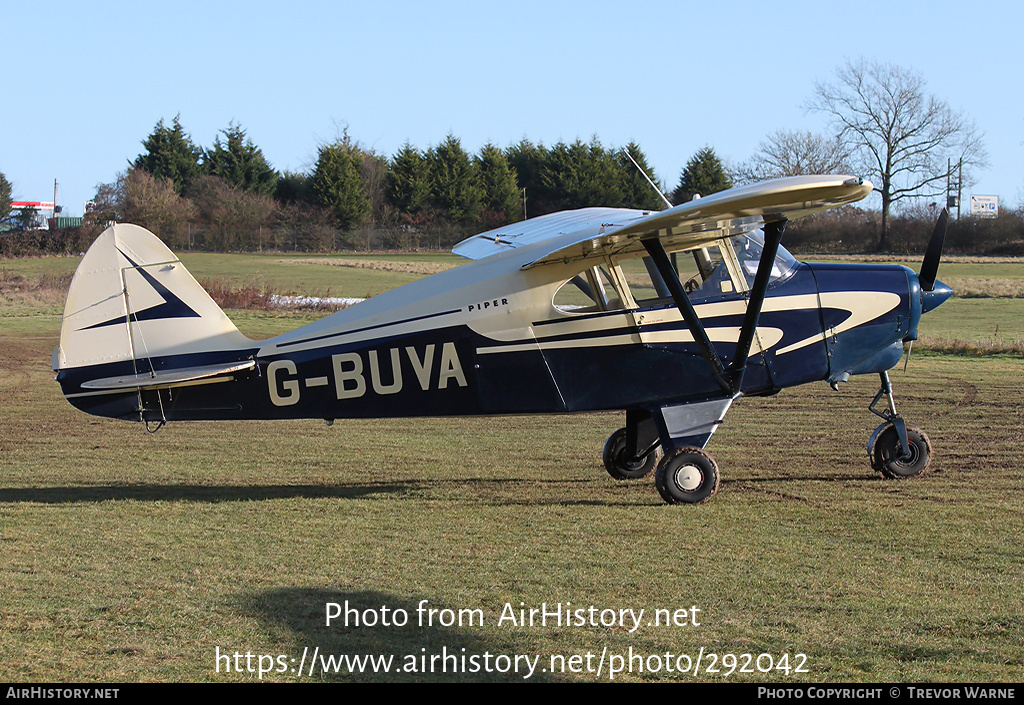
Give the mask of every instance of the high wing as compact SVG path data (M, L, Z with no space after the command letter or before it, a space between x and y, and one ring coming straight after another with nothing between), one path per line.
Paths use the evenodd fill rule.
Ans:
M615 223L619 226L634 222L651 215L654 211L617 208L592 207L558 212L513 223L469 237L455 245L452 252L470 259L481 259L508 250L576 233L596 231L609 223Z
M524 269L555 262L581 261L631 253L645 254L644 239L659 238L667 250L690 249L710 244L717 240L757 228L766 223L778 222L861 200L872 191L872 183L858 177L842 176L800 176L783 178L721 192L662 211L649 211L608 208L590 208L551 214L513 224L477 235L460 242L452 251L475 260L512 248L547 242L548 247L539 247L535 258L523 265Z
M524 270L548 264L577 262L585 265L624 255L645 256L682 315L715 380L720 384L726 402L740 392L747 360L785 224L789 219L860 200L871 192L873 184L855 176L800 176L778 179L724 191L662 211L650 212L621 209L586 209L553 214L484 233L459 243L453 251L471 257L483 257L517 247L528 247L529 255L520 267ZM764 247L747 303L734 357L728 368L724 365L690 301L667 252L696 249L760 227L765 229Z

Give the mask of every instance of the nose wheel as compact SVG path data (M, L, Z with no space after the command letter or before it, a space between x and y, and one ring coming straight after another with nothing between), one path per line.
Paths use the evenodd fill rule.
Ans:
M913 477L924 473L930 463L931 446L927 435L915 427L907 426L906 431L908 443L908 452L904 453L899 436L894 426L883 423L874 439L873 446L869 452L873 468L888 478L893 479Z
M872 468L886 477L892 479L915 477L925 472L929 465L932 451L930 441L925 433L916 427L908 426L903 418L896 410L891 384L887 372L881 372L881 387L868 408L871 412L884 419L884 423L875 429L868 441L868 453ZM881 410L875 408L883 396L887 397L889 408Z

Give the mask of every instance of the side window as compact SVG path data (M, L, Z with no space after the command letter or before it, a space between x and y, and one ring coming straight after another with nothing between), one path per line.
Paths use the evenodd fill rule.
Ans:
M555 308L566 313L586 313L624 309L622 298L615 285L611 276L605 267L595 266L580 273L567 281L556 291L552 302Z
M585 269L563 283L553 296L552 305L562 313L577 314L621 310L635 307L645 308L673 304L670 291L653 262L650 258L634 254L621 259L612 257L603 264ZM735 298L752 286L763 248L763 238L759 232L753 231L718 241L715 245L668 253L673 268L690 300L695 301ZM772 268L771 283L785 278L795 270L799 263L781 246Z
M717 246L670 253L670 258L684 290L691 299L705 299L731 295L738 290L732 274L721 249ZM640 307L671 302L671 294L652 261L648 258L637 257L620 263L634 298Z

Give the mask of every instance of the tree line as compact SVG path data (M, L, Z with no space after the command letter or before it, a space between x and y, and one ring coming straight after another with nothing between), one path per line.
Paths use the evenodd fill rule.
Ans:
M423 150L407 142L390 158L363 147L346 133L318 148L316 163L308 173L276 172L242 127L234 124L222 130L209 150L197 146L176 117L169 126L162 119L142 143L143 150L115 182L99 186L88 220L98 227L109 221L135 222L153 231L173 246L220 250L261 249L327 250L342 247L445 247L470 234L549 212L595 205L647 209L664 208L661 199L629 157L648 173L653 173L640 146L632 142L623 148L605 147L598 138L546 146L525 139L504 149L488 143L475 154L468 153L457 136L449 134L439 143Z
M658 182L640 146L632 142L621 148L606 148L597 137L547 146L525 139L503 148L488 143L471 155L454 134L423 150L407 142L390 157L367 149L344 133L318 148L316 164L307 172L276 172L242 127L234 123L220 132L210 148L197 147L176 116L169 126L161 118L129 168L112 183L99 186L85 231L89 236L109 220L136 222L154 231L174 247L226 250L275 249L324 250L342 247L445 247L470 234L549 212L591 206L661 209L664 199L647 181L642 171ZM925 218L915 199L942 200L954 172L964 174L964 184L987 162L981 137L969 119L926 91L920 74L895 66L857 59L837 68L831 80L818 82L804 107L828 118L830 133L819 134L804 130L779 130L769 133L749 160L726 166L709 145L698 151L682 170L676 187L667 195L673 204L742 184L783 176L841 173L870 177L882 199L878 217L858 208L845 208L830 218L797 221L789 231L810 232L815 222L829 223L834 231L817 233L823 241L852 244L864 251L888 251L905 246L906 222ZM1006 240L1005 233L985 240L994 247Z

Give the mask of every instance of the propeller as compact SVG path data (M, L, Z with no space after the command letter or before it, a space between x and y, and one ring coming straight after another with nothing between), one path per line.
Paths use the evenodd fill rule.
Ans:
M927 312L937 307L953 294L953 289L948 285L936 279L937 272L941 257L948 221L948 211L943 209L936 223L932 236L928 245L918 278L921 289L922 312Z
M932 236L928 245L918 278L921 290L920 296L922 312L927 312L937 307L953 294L953 289L948 285L936 279L948 223L948 209L943 209L935 225ZM906 372L913 345L912 339L907 346L904 367Z
M922 290L931 291L935 289L936 276L941 257L948 220L948 209L943 209L937 221L924 258L920 272L918 276Z

